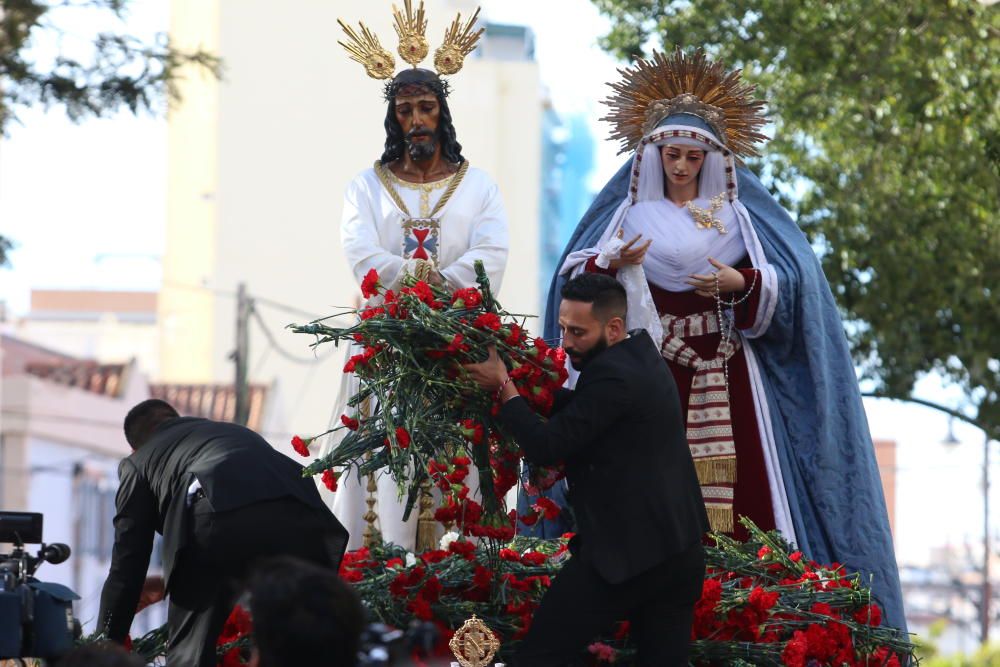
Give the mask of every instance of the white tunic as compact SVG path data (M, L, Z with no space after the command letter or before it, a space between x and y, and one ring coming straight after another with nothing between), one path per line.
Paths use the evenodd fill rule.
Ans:
M446 191L453 177L428 184L409 183L390 175L389 180L406 207L409 216L397 206L372 167L363 171L348 185L344 202L341 235L344 253L359 284L371 267L376 269L384 286L398 287L418 244L422 246L452 289L476 286L474 261L482 260L494 292L499 292L509 248L506 216L498 187L484 171L469 167L458 187L444 206L434 217L438 218L437 237L416 241L403 229L405 219L428 217ZM400 500L395 482L386 474L378 478L376 510L383 539L413 550L415 546L418 509L414 508L408 522L401 521L405 503ZM336 494L331 494L320 484L320 491L350 535L348 549L356 549L363 545L366 481L358 480L355 470L343 474ZM359 389L357 376L345 373L330 427L340 425L340 416L348 411L345 401ZM332 434L322 445L319 456L328 454L346 434L343 429ZM476 492L477 480L468 479L470 490ZM348 345L347 354L357 352Z
M399 280L405 260L403 222L408 217L427 217L446 191L451 179L425 184L408 183L390 175L397 193L406 205L410 216L404 214L385 190L373 167L359 174L348 186L344 203L341 236L347 259L359 283L370 268L376 268L384 285L391 285ZM494 291L499 291L508 253L507 221L498 187L484 171L470 167L450 199L438 214L440 228L435 265L453 288L476 286L474 264L478 258L483 261Z

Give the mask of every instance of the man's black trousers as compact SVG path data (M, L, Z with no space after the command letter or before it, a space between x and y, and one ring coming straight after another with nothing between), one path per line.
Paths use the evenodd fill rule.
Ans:
M629 619L631 635L638 645L638 659L634 664L645 667L687 666L694 605L700 597L705 570L704 553L701 543L697 543L688 550L649 570L620 584L610 584L588 564L578 557L571 558L557 575L535 614L530 629L513 662L513 667L563 667L584 664L587 646L604 634L612 632L616 621Z
M226 512L214 513L207 500L201 497L192 505L191 540L180 554L169 582L167 667L213 667L217 664L216 642L228 616L239 598L255 562L262 558L278 555L291 555L330 568L337 566L340 554L332 552L331 525L328 511L310 507L292 498L265 501Z

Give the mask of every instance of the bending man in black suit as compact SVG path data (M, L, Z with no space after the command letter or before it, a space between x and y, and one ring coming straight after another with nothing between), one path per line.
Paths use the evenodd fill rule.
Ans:
M550 419L544 422L519 396L502 361L491 351L489 361L465 367L484 390L501 392L503 421L512 431L529 461L541 465L564 464L569 485L568 499L576 519L577 534L570 543L571 557L541 602L514 664L518 667L549 667L578 664L586 646L619 620L629 618L633 635L638 639L639 665L653 667L687 665L694 604L700 596L704 571L704 556L701 540L708 523L695 470L686 442L684 424L676 386L651 337L643 330L625 333L626 293L620 283L608 276L588 272L565 283L559 314L565 350L579 376L575 391L561 391Z
M137 404L125 418L124 431L133 452L119 467L120 486L116 500L115 540L109 576L103 588L98 626L111 639L123 642L138 608L169 595L167 664L172 667L215 667L216 642L253 563L261 557L288 554L337 570L346 545L348 534L324 504L313 481L302 476L302 467L271 447L261 436L242 426L196 418L183 418L167 403L153 399ZM155 531L163 535L163 579L146 578Z

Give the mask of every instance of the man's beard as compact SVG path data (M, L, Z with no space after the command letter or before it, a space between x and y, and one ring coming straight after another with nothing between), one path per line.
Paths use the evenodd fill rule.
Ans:
M588 351L579 354L574 348L564 348L569 358L574 369L579 372L583 370L585 366L608 347L608 341L606 336L602 336Z
M407 151L411 159L416 162L426 161L432 158L436 151L437 147L437 136L436 132L424 130L412 131L406 135L405 139ZM412 139L418 136L425 136L428 140L416 142Z

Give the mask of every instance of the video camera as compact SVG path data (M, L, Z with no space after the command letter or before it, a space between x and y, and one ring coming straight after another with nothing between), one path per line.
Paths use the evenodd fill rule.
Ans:
M439 637L439 631L431 622L422 623L415 621L412 625L404 630L393 628L378 622L369 623L361 634L361 650L358 660L358 667L392 667L412 664L410 660L410 655L429 656Z
M37 513L0 511L0 543L12 543L14 547L10 554L0 554L0 658L36 657L46 659L58 658L72 649L74 641L80 634L80 625L72 615L72 601L80 598L72 590L60 584L40 582L33 576L43 562L58 564L68 559L71 552L69 546L57 543L48 545L42 543L43 514ZM25 550L25 543L41 545L36 555L32 555Z

